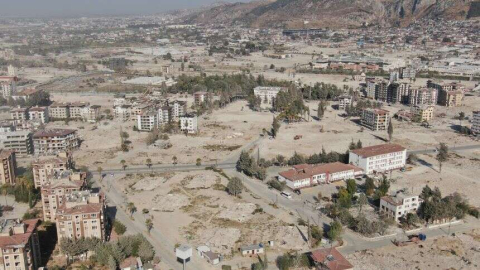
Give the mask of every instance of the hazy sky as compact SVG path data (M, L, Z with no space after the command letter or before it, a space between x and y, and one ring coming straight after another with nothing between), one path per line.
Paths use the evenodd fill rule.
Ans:
M219 1L217 0L0 0L0 16L38 16L42 17L55 16L77 16L100 15L146 14L157 13L170 10L197 7ZM224 2L245 2L248 0L224 0Z

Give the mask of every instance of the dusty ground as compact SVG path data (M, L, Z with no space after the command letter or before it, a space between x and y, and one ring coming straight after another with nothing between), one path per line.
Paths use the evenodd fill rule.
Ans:
M477 229L465 234L459 234L455 237L451 237L443 236L439 238L425 241L419 245L402 247L398 247L391 245L372 251L370 250L358 252L345 257L355 266L355 270L400 269L478 269L480 266L480 231Z

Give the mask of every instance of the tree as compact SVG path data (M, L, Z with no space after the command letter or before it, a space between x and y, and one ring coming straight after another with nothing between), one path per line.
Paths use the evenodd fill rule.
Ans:
M153 227L153 223L151 219L147 219L145 222L146 227L148 232L149 235Z
M290 254L286 253L282 256L277 257L276 263L278 268L281 270L288 270L295 265L292 257Z
M327 107L327 102L322 99L319 103L318 105L317 112L317 117L320 119L322 119L324 115L326 107Z
M148 261L152 260L155 254L155 252L153 247L144 237L143 240L140 244L138 248L138 256L141 257L142 261Z
M173 164L176 165L178 162L178 158L175 156L173 156L172 159Z
M117 220L116 219L113 223L113 228L116 234L119 235L123 235L126 231L126 226L124 224Z
M374 192L376 187L373 179L367 176L365 183L365 185L366 195L371 196Z
M363 208L363 206L367 205L368 204L368 200L365 194L363 193L361 193L358 200L359 211L362 212Z
M227 185L227 189L229 193L235 196L237 196L242 192L243 188L243 184L241 180L237 177L234 177L230 179Z
M383 177L380 183L376 192L376 198L380 198L388 194L388 193L390 186L390 182L386 176L384 174Z
M464 112L460 112L458 118L460 122L460 127L462 124L462 122L465 118L465 113Z
M201 166L201 160L202 159L198 158L196 160L196 166Z
M273 120L271 132L272 132L272 137L275 138L276 138L277 135L280 128L280 124L277 118L275 117L274 116Z
M353 196L356 192L357 191L357 187L356 183L354 179L348 179L347 182L347 190L350 196Z
M448 150L449 152L448 146L444 143L440 143L440 145L438 149L437 150L437 154L436 158L439 163L439 173L441 173L443 161L444 162L448 160Z
M125 170L127 166L126 163L126 161L125 160L121 160L120 162L122 166L123 170Z
M149 157L146 161L146 164L148 168L151 168L152 164L152 161Z
M263 264L263 268L266 270L268 269L268 262L267 253L268 252L264 251L264 256L262 264Z
M393 126L393 122L392 124L391 118L388 125L388 133L390 143L391 141L392 140L394 131Z
M97 169L97 173L98 171L100 181L104 180L103 179L103 175L102 174L103 168L102 167L98 167Z
M358 140L356 147L356 149L360 149L364 147L363 146L361 140Z
M348 190L342 187L339 191L338 194L338 202L342 208L350 208L351 206L352 197L349 193Z
M327 232L327 236L332 242L340 239L342 232L342 226L340 222L336 220L330 223L329 231Z
M130 212L131 216L132 218L134 213L135 212L137 211L137 209L133 202L129 202L127 205L127 210Z

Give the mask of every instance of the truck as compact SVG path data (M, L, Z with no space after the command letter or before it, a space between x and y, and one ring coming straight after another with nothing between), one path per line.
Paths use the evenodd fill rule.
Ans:
M393 240L393 244L400 247L402 246L406 246L415 244L419 244L418 243L426 240L426 235L424 234L420 234L416 235L412 235L408 236L409 239L405 241L400 241L396 239Z

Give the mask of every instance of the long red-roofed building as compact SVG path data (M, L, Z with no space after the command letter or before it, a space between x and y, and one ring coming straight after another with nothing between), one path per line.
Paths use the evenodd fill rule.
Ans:
M349 270L353 269L353 265L335 248L327 248L323 249L319 249L312 252L311 257L315 265L317 270Z
M406 164L407 154L406 148L400 145L396 144L384 144L380 145L377 145L349 151L349 163L359 167L364 170L365 174L370 174L378 172L385 172L404 167Z

